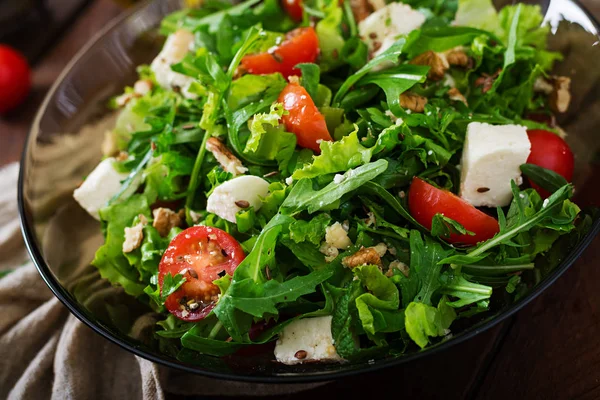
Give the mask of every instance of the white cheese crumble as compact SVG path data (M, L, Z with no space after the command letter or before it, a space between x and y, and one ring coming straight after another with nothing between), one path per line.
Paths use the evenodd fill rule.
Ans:
M307 318L294 321L285 327L279 335L274 352L276 360L284 364L289 365L300 364L306 362L340 362L344 361L337 353L335 348L331 331L331 326L332 316L322 316L324 317Z
M528 139L526 127L517 125L492 125L484 123L473 122L468 125L461 163L461 177L460 196L474 206L484 206L495 207L508 205L512 199L511 180L515 181L518 185L522 183L520 165L526 162L530 152L531 145Z
M262 207L262 199L268 195L269 191L269 183L265 180L259 177L251 175L242 175L225 182L215 188L207 200L207 211L213 213L222 218L231 222L236 222L235 214L242 209L239 205L243 202L248 202L248 207L253 207L256 212Z
M169 35L161 51L151 64L151 70L155 73L155 78L159 85L167 89L174 89L179 88L184 96L188 98L196 98L197 96L189 92L189 89L194 80L193 78L176 72L171 69L171 66L180 62L190 50L194 40L194 35L188 31L181 29L170 35Z
M397 40L400 35L405 35L416 29L420 28L426 19L425 15L418 11L414 10L408 5L396 2L394 2L372 13L358 24L359 33L361 37L367 44L374 57L380 54L386 50Z
M128 177L128 173L120 173L115 170L113 165L115 158L107 158L97 165L95 169L90 173L80 187L76 189L73 194L74 199L95 219L100 220L99 214L99 210L105 207L113 196L117 194L121 188L121 181Z

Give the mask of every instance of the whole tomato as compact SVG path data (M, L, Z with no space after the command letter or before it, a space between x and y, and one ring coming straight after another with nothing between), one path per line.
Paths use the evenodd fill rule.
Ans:
M31 86L30 73L30 69L27 60L17 51L6 45L0 45L0 114L4 114L20 105L28 95Z

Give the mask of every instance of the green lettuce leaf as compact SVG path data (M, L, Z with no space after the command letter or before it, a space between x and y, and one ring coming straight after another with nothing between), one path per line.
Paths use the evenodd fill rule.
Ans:
M344 171L368 163L371 158L372 150L361 145L357 136L357 129L355 131L344 137L339 141L335 142L329 141L322 141L320 145L321 150L321 154L313 157L312 163L306 165L301 169L296 170L292 175L295 180L299 180L305 178L313 178L322 175Z
M405 320L406 330L411 339L421 348L426 347L429 342L429 337L445 336L447 330L456 317L454 309L446 304L446 299L443 297L440 301L437 308L430 305L417 302L410 303L405 312Z

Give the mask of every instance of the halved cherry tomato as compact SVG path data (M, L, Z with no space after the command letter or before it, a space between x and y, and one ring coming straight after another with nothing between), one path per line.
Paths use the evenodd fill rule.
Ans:
M528 130L528 135L531 145L531 150L527 162L553 171L563 176L566 180L570 182L573 176L574 164L574 156L567 143L555 133L543 130ZM551 193L548 192L529 180L532 187L544 198L548 197Z
M299 22L302 20L303 14L303 9L302 0L283 0L283 6L288 14L294 21Z
M479 242L484 241L494 236L499 230L499 225L497 220L490 216L480 211L459 197L448 191L436 188L416 176L411 183L408 198L408 204L411 215L422 225L428 229L431 229L433 217L439 213L460 223L467 230L476 234L472 236L470 235L451 234L447 241L454 244L473 245Z
M215 305L220 289L212 283L223 273L233 274L236 268L246 256L240 245L231 235L217 228L202 226L194 226L183 231L174 238L163 255L159 265L159 285L162 290L165 275L169 273L172 275L183 274L187 281L179 289L168 297L165 303L167 310L181 320L190 321L197 321L207 316Z
M319 43L317 35L315 31L312 27L305 27L303 28L298 28L287 33L286 38L283 42L272 50L263 53L248 55L242 58L241 65L243 69L252 74L269 74L279 72L286 78L293 75L301 75L301 71L293 67L300 63L311 63L315 61L319 53Z
M284 108L289 113L281 118L288 132L294 133L297 137L297 142L299 146L311 149L318 153L320 152L319 144L322 140L331 141L332 139L328 131L325 119L316 106L308 93L303 87L296 83L289 83L284 89L279 96L278 101L282 103Z

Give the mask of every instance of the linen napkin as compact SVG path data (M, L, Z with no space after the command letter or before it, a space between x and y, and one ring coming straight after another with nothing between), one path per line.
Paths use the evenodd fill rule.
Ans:
M132 354L103 338L73 316L53 295L41 278L27 254L20 233L16 199L18 168L16 163L0 169L0 398L17 399L163 399L169 394L211 396L277 396L311 389L322 384L294 384L276 385L243 383L213 379L182 372L158 365Z

